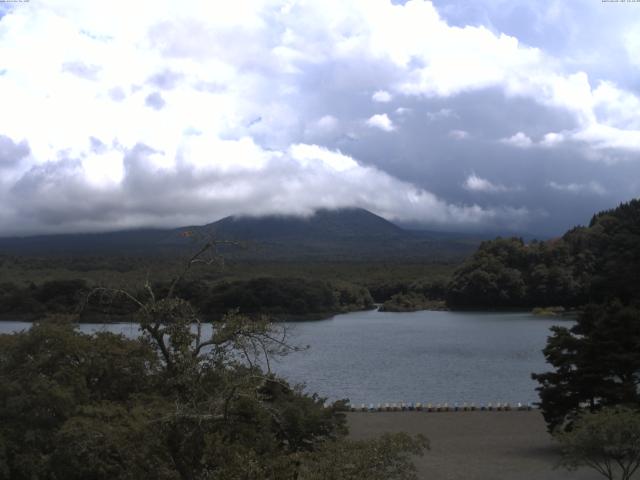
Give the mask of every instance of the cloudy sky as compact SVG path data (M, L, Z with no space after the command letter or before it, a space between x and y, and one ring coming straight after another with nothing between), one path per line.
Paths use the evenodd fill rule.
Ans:
M359 206L403 224L441 230L510 230L551 236L588 221L592 213L640 195L640 3L593 0L409 0L236 0L229 2L31 0L18 3L0 3L0 235L109 230L145 226L173 226L208 223L230 214L307 213L321 207Z

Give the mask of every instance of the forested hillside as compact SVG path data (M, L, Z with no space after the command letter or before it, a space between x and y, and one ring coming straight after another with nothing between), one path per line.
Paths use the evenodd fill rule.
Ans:
M636 199L612 209L594 215L588 227L575 227L559 238L547 241L526 243L518 238L500 238L482 243L479 248L455 273L447 291L447 304L453 308L539 307L554 306L574 307L593 302L602 302L616 298L626 304L637 302L640 297L640 200Z
M468 234L406 230L366 210L353 208L334 210L319 210L309 217L282 215L271 215L260 217L231 216L206 225L181 227L172 229L146 229L97 233L46 235L27 237L0 237L0 255L55 257L63 256L158 257L165 261L188 253L208 239L215 238L220 241L217 250L228 259L283 261L377 261L381 259L399 261L459 261L475 249L483 237Z

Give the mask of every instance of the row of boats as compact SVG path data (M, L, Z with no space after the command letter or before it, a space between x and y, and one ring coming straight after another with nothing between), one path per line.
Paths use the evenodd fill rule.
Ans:
M460 405L455 402L452 406L447 403L442 404L420 403L408 403L401 402L397 403L360 404L360 406L352 405L350 407L351 411L370 412L425 411L423 412L447 412L470 411L529 411L534 408L531 403L523 404L519 402L513 405L509 403L492 403L482 404L477 406L473 403L464 403Z

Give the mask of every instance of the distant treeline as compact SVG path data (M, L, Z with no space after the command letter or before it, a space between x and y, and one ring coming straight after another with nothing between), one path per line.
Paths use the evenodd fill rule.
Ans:
M261 277L247 280L225 281L210 286L204 281L184 282L178 285L176 295L195 305L204 315L220 316L232 309L239 308L240 312L248 315L263 314L284 317L291 315L322 315L373 308L373 301L367 289L362 287L342 282L330 282L298 278Z
M32 283L22 286L9 282L0 283L0 314L6 315L37 316L47 313L71 313L77 310L84 293L88 293L88 287L86 281L78 279L79 280L57 280L45 282L39 285Z
M330 282L297 278L273 278L266 277L247 280L211 283L201 280L187 281L177 284L175 295L187 300L206 317L215 319L234 309L239 309L241 313L250 315L264 314L286 319L292 316L303 317L325 316L337 313L373 308L373 299L366 288L342 282ZM108 289L103 290L80 279L67 280L51 280L38 285L33 283L21 286L6 282L0 284L0 314L6 317L36 317L44 314L61 313L79 313L85 318L97 315L111 315L120 316L133 315L137 309L135 303L125 295L119 295ZM156 295L165 295L169 287L169 282L154 283L152 289ZM142 289L132 293L137 298L143 300L149 295L148 291Z
M218 317L235 308L246 314L265 314L283 318L325 317L335 313L372 308L374 302L383 304L383 310L407 311L428 308L443 308L443 300L450 309L483 308L525 308L559 306L571 308L616 299L626 305L637 303L640 298L640 200L633 201L594 215L588 227L576 227L557 239L525 243L521 238L501 238L485 242L451 275L451 267L427 263L399 264L382 259L378 263L328 264L275 262L255 265L236 265L233 271L207 271L178 285L177 295L189 301L205 316ZM0 314L5 317L74 312L89 292L98 285L102 276L113 284L142 285L139 278L147 267L145 260L121 257L99 257L77 260L0 257L0 266L11 280L0 284ZM128 315L135 311L135 305L123 296L94 295L83 307L86 314ZM176 259L166 258L157 260L154 289L161 293L168 287ZM34 281L41 272L54 279L40 282ZM142 299L148 293L141 289L130 292Z
M430 309L440 310L444 308L444 299L446 295L448 281L447 277L436 276L435 278L422 278L411 281L393 281L370 285L369 289L375 301L382 304L380 310L387 311L403 312Z
M477 308L553 306L575 307L590 303L599 303L616 299L626 304L637 303L640 298L640 200L633 200L616 208L594 215L588 227L576 227L557 239L526 244L519 238L499 239L483 242L479 248L455 273L447 289L447 303L452 308Z

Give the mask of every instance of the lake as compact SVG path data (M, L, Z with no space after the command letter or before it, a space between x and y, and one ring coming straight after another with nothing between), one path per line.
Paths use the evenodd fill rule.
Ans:
M551 325L571 323L563 320L537 317L527 313L496 313L423 311L408 313L367 311L338 315L327 320L286 323L291 343L301 346L309 345L309 350L289 354L272 365L273 370L295 383L306 383L308 392L316 392L331 399L348 398L354 403L413 402L447 403L537 402L536 383L530 379L531 372L541 372L549 369L542 354ZM138 332L136 324L121 323L117 324L81 324L80 329L86 333L104 329L134 337ZM30 327L26 322L0 322L0 334Z

